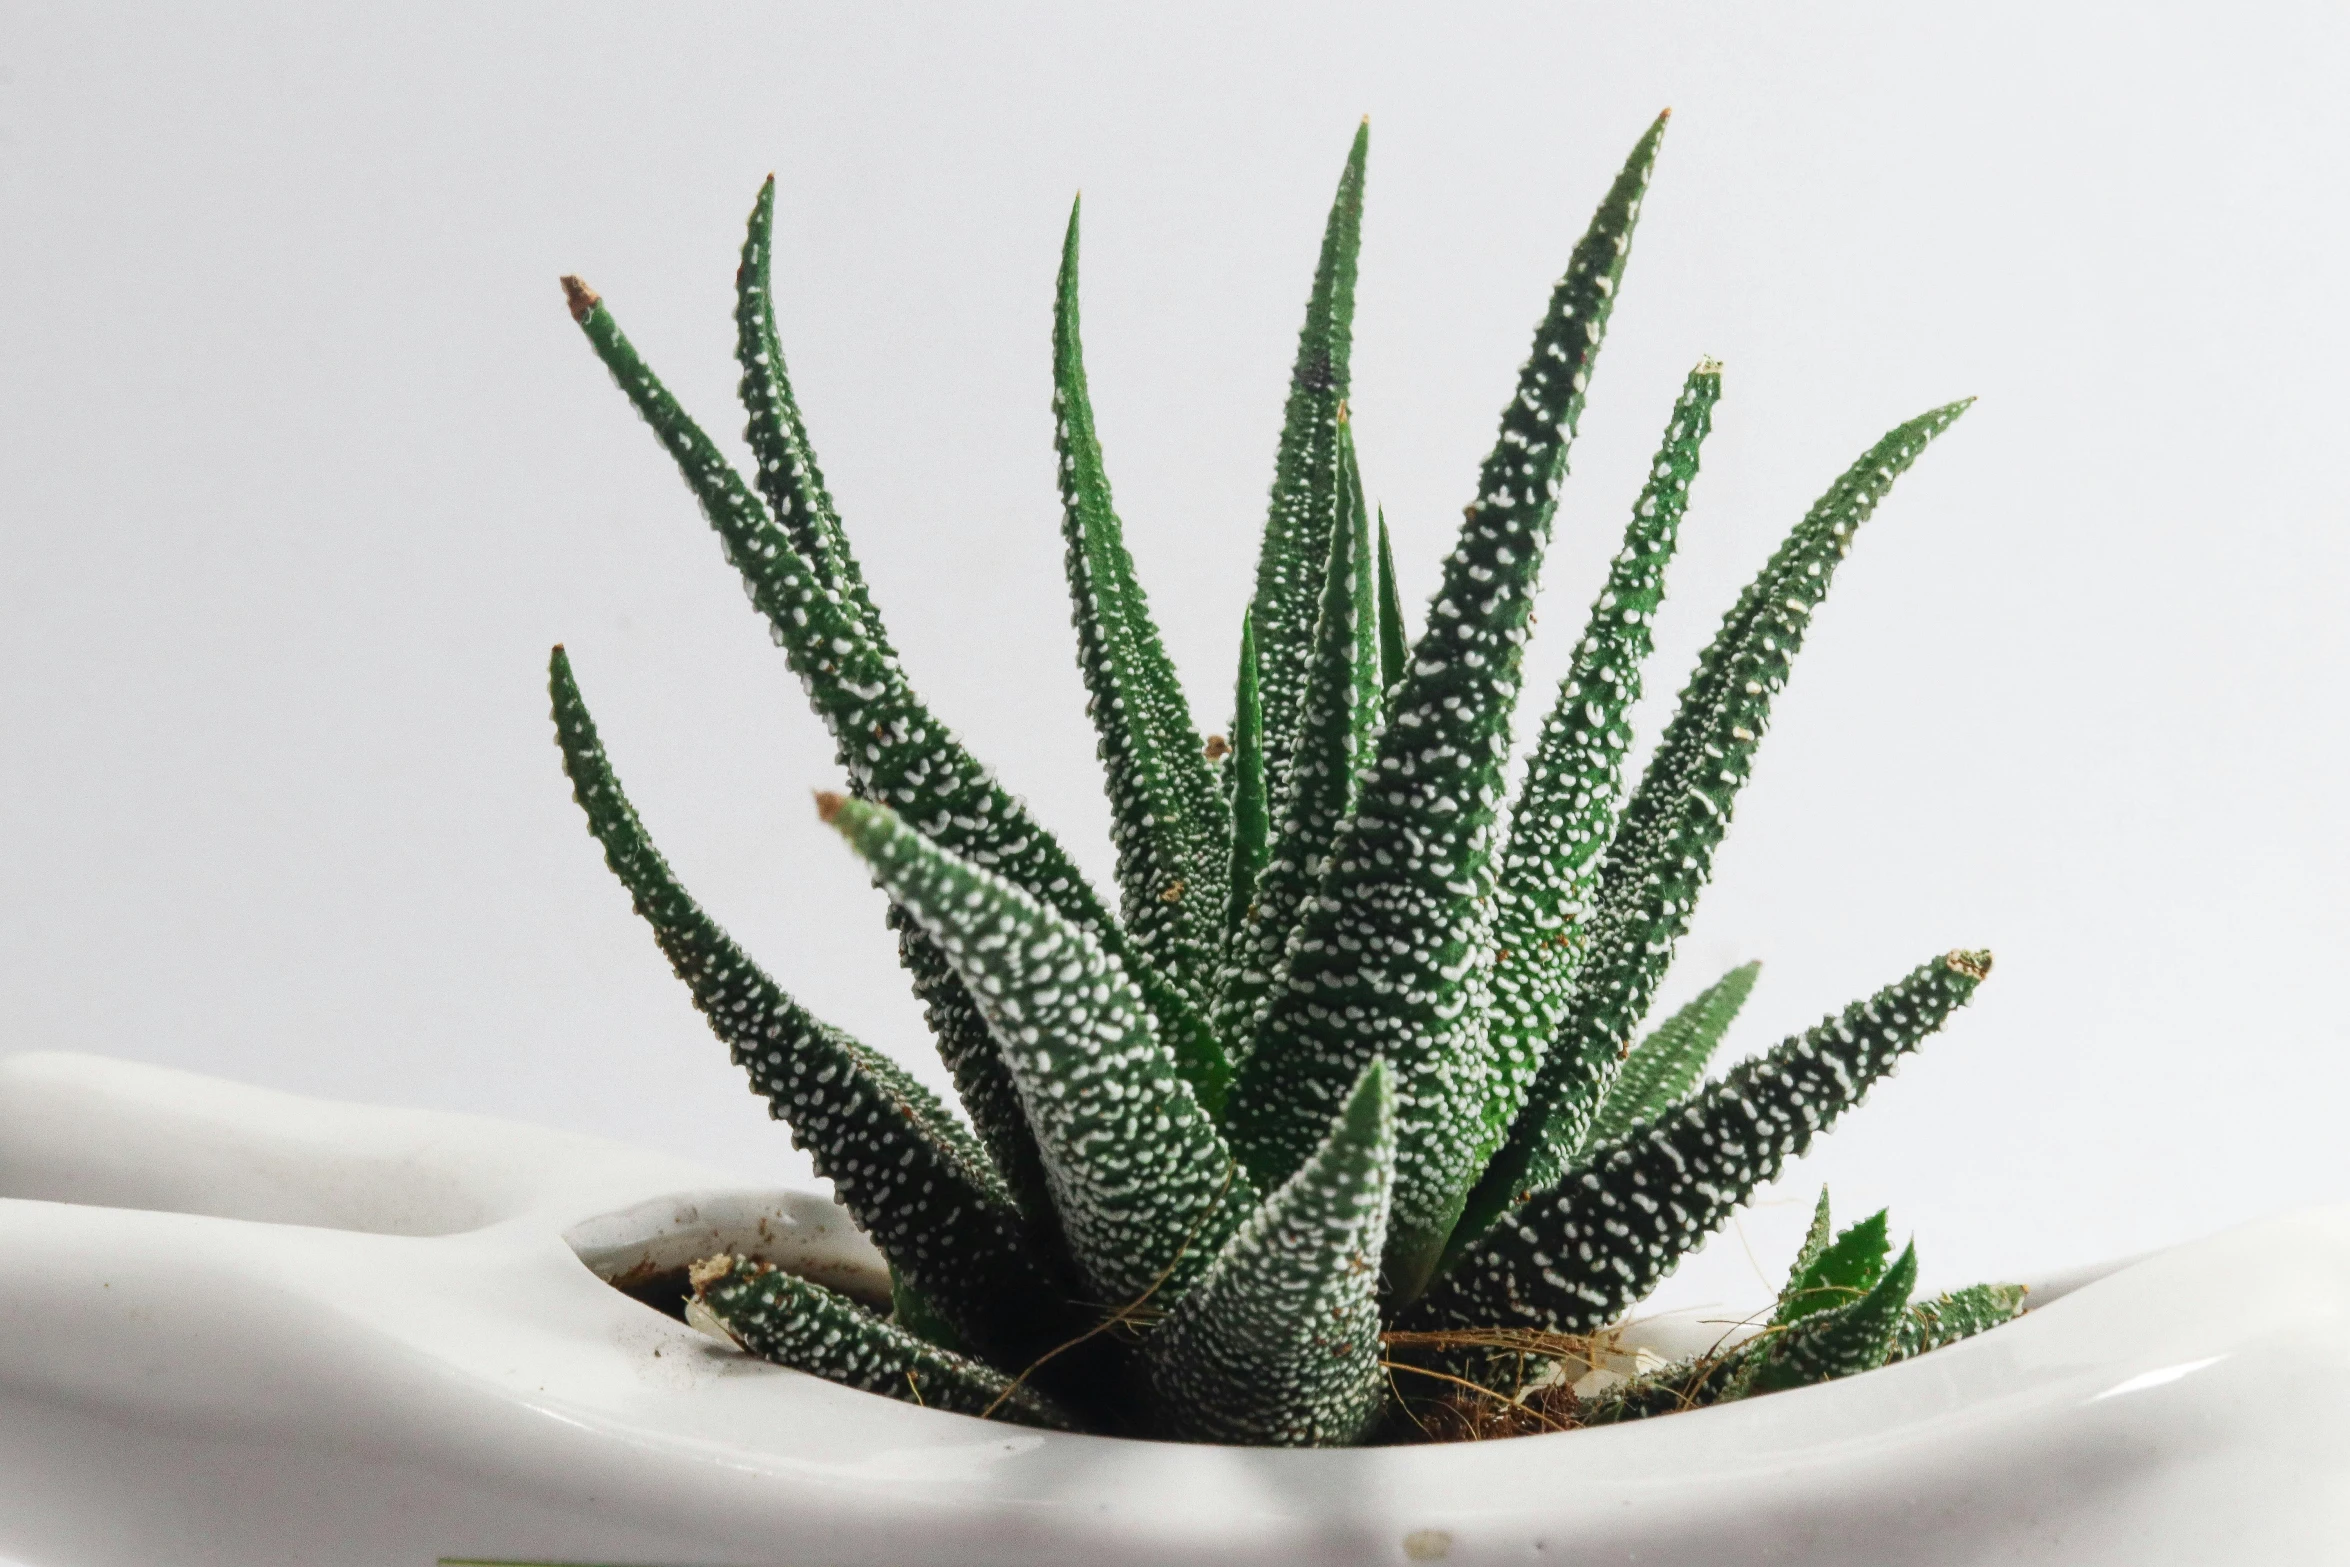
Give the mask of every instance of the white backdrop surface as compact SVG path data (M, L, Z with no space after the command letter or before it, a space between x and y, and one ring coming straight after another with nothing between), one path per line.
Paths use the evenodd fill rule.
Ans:
M607 875L566 793L545 717L545 649L566 641L624 779L687 882L802 1000L938 1079L871 888L807 803L835 778L829 746L670 467L580 343L553 280L585 273L687 404L734 441L729 294L741 219L768 169L780 179L777 290L787 353L827 472L915 682L1106 883L1110 853L1062 586L1048 408L1049 289L1067 200L1086 191L1086 344L1105 446L1133 547L1205 727L1221 727L1294 336L1328 193L1358 115L1374 123L1353 406L1417 613L1549 286L1620 157L1661 106L1676 110L1562 504L1524 720L1539 718L1681 375L1701 352L1726 361L1726 389L1660 632L1644 735L1740 583L1829 479L1890 424L1958 394L1982 398L1866 528L1795 674L1665 1004L1751 956L1766 969L1732 1048L1753 1051L1952 945L1989 945L1999 969L1974 1006L1667 1290L1678 1302L1751 1297L1781 1267L1821 1179L1848 1216L1888 1203L1938 1284L2160 1245L2350 1187L2341 1122L2346 617L2343 347L2350 29L2338 7L1535 5L1431 23L1413 7L235 7L3 4L0 67L0 1049L99 1050L334 1096L502 1113L692 1153L758 1178L806 1172L703 1029Z

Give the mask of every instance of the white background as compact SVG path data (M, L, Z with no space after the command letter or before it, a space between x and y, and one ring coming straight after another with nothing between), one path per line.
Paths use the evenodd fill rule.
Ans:
M1650 683L1667 697L1739 584L1827 481L1887 426L1958 394L1982 397L1865 530L1785 697L1667 1004L1748 956L1767 967L1733 1045L1755 1050L1951 945L1990 945L1999 969L1974 1006L1772 1193L1741 1232L1773 1273L1822 1178L1848 1217L1889 1202L1934 1283L2020 1274L2182 1239L2292 1204L2350 1198L2342 1125L2344 606L2345 24L2336 7L1542 5L1431 25L1406 7L341 7L248 5L210 15L8 0L0 65L0 1049L99 1050L323 1094L523 1117L671 1148L761 1179L805 1171L700 1024L606 873L567 796L544 714L545 649L566 640L625 780L685 878L784 983L824 1014L929 1070L874 892L807 805L831 751L665 460L577 339L554 278L584 272L690 407L732 442L729 299L740 220L769 168L781 181L777 289L786 347L827 471L916 683L1104 882L1110 862L1061 577L1048 412L1048 292L1067 200L1085 190L1087 343L1104 442L1134 549L1205 728L1221 727L1293 340L1328 194L1358 115L1374 117L1353 407L1416 613L1554 275L1621 157L1659 107L1676 110L1561 508L1526 721L1547 698L1683 370L1702 352L1729 368ZM1761 1288L1735 1236L1669 1286L1677 1300L1751 1296Z

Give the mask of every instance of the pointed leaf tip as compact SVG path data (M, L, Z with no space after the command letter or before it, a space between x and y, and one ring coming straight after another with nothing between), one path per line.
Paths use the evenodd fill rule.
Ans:
M1987 950L1957 950L1947 953L1943 961L1949 969L1979 982L1987 978L1993 966L1992 954Z
M576 275L564 275L560 280L570 312L575 322L583 323L601 302L600 297L584 280Z
M828 824L834 824L847 800L842 793L829 791L815 791L814 800L820 820Z

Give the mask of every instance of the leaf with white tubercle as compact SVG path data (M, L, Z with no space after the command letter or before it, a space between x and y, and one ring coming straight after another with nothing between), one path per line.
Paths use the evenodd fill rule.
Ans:
M819 581L843 596L876 646L888 651L886 635L819 469L788 376L774 317L771 272L775 182L772 173L763 184L747 226L737 277L737 361L743 373L737 391L747 413L746 437L755 456L757 487Z
M1378 587L1381 688L1383 694L1393 690L1403 677L1409 658L1409 636L1384 513L1382 507L1378 514Z
M1929 1300L1910 1303L1887 1360L1902 1360L1953 1344L2015 1318L2025 1310L2028 1290L2020 1284L1983 1283L1944 1293Z
M1686 378L1615 558L1543 729L1512 812L1496 890L1491 1040L1496 1076L1485 1106L1480 1160L1498 1144L1516 1118L1570 1002L1587 932L1585 921L1601 854L1614 828L1624 757L1632 737L1626 713L1641 694L1641 667L1652 648L1651 624L1664 596L1664 581L1720 390L1720 365L1705 359Z
M1879 1274L1857 1299L1807 1313L1766 1339L1748 1387L1752 1394L1761 1394L1828 1381L1879 1368L1886 1363L1900 1331L1917 1274L1915 1250L1911 1244L1887 1267L1879 1257Z
M1724 1350L1664 1367L1604 1393L1578 1410L1579 1423L1592 1426L1619 1424L1846 1377L1877 1369L1897 1357L1897 1345L1920 1309L1907 1303L1916 1275L1914 1248L1909 1248L1888 1269L1880 1256L1869 1286L1795 1319L1777 1321L1764 1331Z
M1749 963L1731 971L1668 1019L1630 1051L1585 1135L1584 1147L1618 1140L1642 1124L1661 1118L1697 1085L1710 1058L1751 991L1761 965Z
M1387 1273L1390 1286L1407 1298L1435 1263L1475 1169L1489 1067L1478 1000L1503 766L1535 584L1571 439L1665 124L1661 116L1635 148L1553 292L1422 634L1396 693L1359 804L1290 949L1287 982L1273 992L1254 1050L1240 1066L1228 1123L1242 1156L1262 1183L1277 1183L1304 1161L1369 1058L1382 1054L1398 1070L1399 1154Z
M1315 1155L1253 1214L1147 1341L1146 1356L1165 1434L1189 1440L1280 1446L1344 1445L1359 1440L1380 1410L1385 1384L1380 1362L1377 1280L1395 1158L1392 1079L1383 1061L1373 1061Z
M720 452L637 354L598 295L575 277L563 281L572 312L594 351L670 454L835 740L856 791L906 812L938 841L1042 898L1117 954L1177 1041L1179 1059L1212 1099L1221 1092L1221 1057L1197 1008L1135 948L1063 849L929 711L908 685L894 655L866 627L860 615L819 579Z
M1350 496L1343 526L1334 532L1325 571L1315 643L1291 762L1269 854L1254 881L1249 906L1234 931L1218 989L1215 1017L1216 1031L1236 1060L1247 1056L1268 995L1279 985L1282 961L1300 912L1322 882L1336 834L1353 806L1357 775L1376 725L1379 700L1376 589L1369 532L1349 432L1341 420L1342 493Z
M1815 1253L1800 1257L1782 1293L1772 1322L1784 1326L1853 1301L1874 1287L1882 1277L1890 1249L1887 1210L1881 1210L1840 1233Z
M787 373L774 319L771 266L775 182L772 175L764 183L749 220L737 277L737 361L743 373L738 390L748 417L745 434L756 460L756 486L812 576L842 603L875 653L894 663L885 627L870 596L816 461ZM1021 1207L1033 1218L1049 1214L1031 1138L985 1029L944 959L893 909L888 923L900 934L900 957L966 1110ZM842 724L833 724L839 759L852 778L859 774Z
M715 1032L861 1228L969 1341L1012 1356L1034 1354L1053 1341L1065 1285L1031 1247L1026 1227L985 1153L934 1096L893 1062L811 1015L771 980L690 897L652 843L614 774L562 648L551 657L550 696L566 772L606 860Z
M691 1275L695 1292L686 1310L689 1323L760 1358L845 1386L940 1410L1056 1430L1082 1429L1071 1413L1040 1392L1019 1383L993 1367L941 1347L867 1312L842 1296L784 1270L740 1256L720 1256L696 1264Z
M1254 1206L1257 1194L1183 1076L1129 975L1092 935L1016 886L942 848L878 803L829 794L818 796L819 810L866 863L883 890L907 910L947 955L995 1035L1037 1142L1062 1233L1095 1304L1118 1309L1158 1292L1179 1293Z
M1244 615L1239 669L1236 684L1231 766L1232 794L1231 860L1227 875L1225 938L1228 951L1246 917L1270 850L1271 824L1265 772L1264 739L1258 662L1252 614Z
M1586 1153L1579 1167L1553 1188L1528 1195L1485 1234L1469 1242L1405 1320L1413 1328L1509 1325L1566 1333L1595 1332L1643 1297L1760 1185L1773 1177L1965 1002L1990 969L1988 953L1952 952L1731 1072L1694 1095L1665 1120Z
M1079 654L1110 798L1123 921L1138 946L1204 1003L1215 966L1222 909L1214 891L1231 853L1224 813L1189 707L1137 579L1111 497L1083 363L1078 292L1079 207L1072 205L1055 296L1053 347L1055 433L1067 568Z
M1353 314L1368 137L1367 117L1355 136L1328 215L1290 383L1251 605L1258 654L1268 797L1278 802L1285 786L1310 662L1325 562L1341 510L1337 425L1349 392Z
M1541 1189L1564 1174L1688 923L1768 722L1771 700L1784 685L1809 623L1855 533L1902 473L1969 405L1971 398L1938 408L1891 430L1833 484L1741 598L1706 657L1609 847L1599 901L1572 1005L1517 1120L1467 1205L1464 1228L1479 1230L1519 1191Z

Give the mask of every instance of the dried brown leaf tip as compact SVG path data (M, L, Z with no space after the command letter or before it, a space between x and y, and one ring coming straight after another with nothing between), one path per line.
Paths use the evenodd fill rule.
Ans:
M1978 981L1985 979L1992 970L1992 954L1986 950L1955 950L1946 955L1944 961L1946 966L1953 971Z
M813 796L820 819L827 823L832 823L837 817L846 800L845 796L838 792L820 791Z
M560 280L571 315L576 322L584 322L600 303L600 296L577 275L565 275Z

